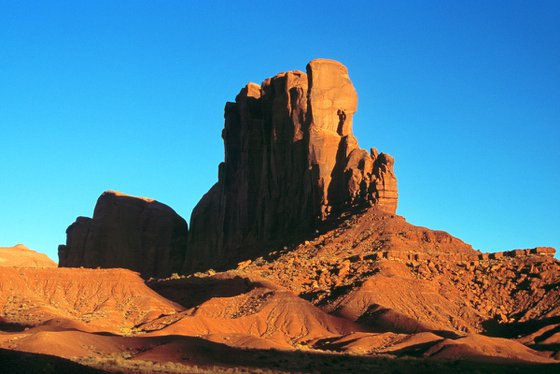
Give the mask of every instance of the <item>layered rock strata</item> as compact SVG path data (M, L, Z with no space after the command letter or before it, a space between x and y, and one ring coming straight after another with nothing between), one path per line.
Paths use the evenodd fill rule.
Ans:
M59 267L116 268L120 267L137 271L145 277L163 277L179 271L184 260L187 241L187 223L170 207L154 200L130 196L113 191L106 191L99 198L95 207L93 218L79 217L67 230L67 244L59 246Z
M222 134L225 147L225 160L219 167L219 180L196 206L192 213L188 252L183 270L187 272L212 267L223 268L260 251L269 243L279 241L296 232L306 232L351 206L370 204L390 213L396 213L398 195L392 157L373 149L369 152L360 148L352 131L352 119L357 107L357 94L343 64L331 60L319 59L308 63L307 73L296 71L279 74L266 80L260 86L252 82L242 89L234 103L227 103L225 110L225 127Z

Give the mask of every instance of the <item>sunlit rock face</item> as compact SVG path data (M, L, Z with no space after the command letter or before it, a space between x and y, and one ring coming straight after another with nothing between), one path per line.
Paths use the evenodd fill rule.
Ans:
M199 202L192 213L188 249L183 271L228 267L242 259L257 255L272 243L281 243L294 234L307 232L323 222L336 217L344 210L359 205L376 205L382 210L392 213L396 212L398 195L396 178L393 171L393 158L374 149L368 152L360 148L352 130L352 119L357 107L357 95L345 66L333 60L317 59L308 64L306 73L295 71L280 74L265 80L260 86L252 82L242 89L234 103L227 103L225 110L225 125L222 135L225 147L225 160L219 167L219 180Z
M59 246L59 267L118 268L127 268L138 272L145 277L163 277L179 271L185 258L187 239L187 222L168 206L151 199L129 196L113 191L106 191L99 198L95 207L93 218L79 217L67 230L67 244Z

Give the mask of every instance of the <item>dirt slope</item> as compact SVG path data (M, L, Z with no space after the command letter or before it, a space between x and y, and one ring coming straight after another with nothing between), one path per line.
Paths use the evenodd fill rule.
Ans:
M181 297L189 299L189 295L200 295L201 289L208 292L207 299L203 301L199 299L199 304L176 316L168 316L140 326L140 330L148 332L150 336L173 335L208 336L210 340L222 342L229 345L259 348L274 346L278 348L291 349L298 344L322 337L339 336L360 329L358 325L348 320L330 315L282 287L258 277L241 278L234 273L224 273L213 277L197 278L189 278L168 282L154 282L151 287L173 299L177 289L181 290ZM231 335L235 335L234 342L230 342Z
M340 364L337 357L358 366L356 355L365 359L358 364L380 371L388 367L415 367L419 363L433 369L449 370L448 363L459 358L479 365L452 367L460 371L492 366L498 372L512 363L557 364L559 358L559 263L547 248L488 255L474 250L467 244L445 233L411 225L402 218L372 208L347 217L342 221L293 246L271 251L267 257L241 262L236 269L222 273L209 272L145 282L136 272L120 269L53 268L49 269L5 267L0 274L0 348L55 355L100 368L135 370L141 367L164 372L194 371L203 364L205 372L224 371L231 365L238 366L297 370L288 363L296 357L311 367L324 372L355 369ZM538 373L541 366L530 368ZM556 366L542 366L555 371Z
M42 374L73 374L78 373L89 374L106 373L104 371L77 364L71 361L52 356L27 353L0 349L0 368L4 373L17 374L25 374L29 373Z
M401 217L370 208L358 214L350 215L333 229L326 229L300 244L271 251L268 256L239 264L238 272L259 275L280 284L332 314L362 323L365 328L380 332L415 333L425 331L441 331L450 336L476 332L499 336L514 337L520 334L527 334L543 326L538 324L534 329L527 323L560 317L560 262L553 257L553 250L545 248L512 251L504 253L484 254L446 233L411 225Z
M103 270L55 268L51 269L5 268L0 273L0 323L18 325L35 326L56 318L67 323L97 331L109 331L118 332L162 315L173 313L181 309L179 306L165 299L146 287L142 279L134 272L122 269Z
M340 316L335 316L299 297L284 287L257 275L250 275L244 270L150 281L150 289L135 272L118 269L23 269L7 268L0 274L0 303L3 321L0 325L0 348L59 356L95 367L113 370L120 368L132 372L139 370L175 372L200 370L206 372L227 371L230 366L301 369L288 363L297 358L313 371L355 370L358 365L382 372L389 367L416 367L410 359L418 360L427 367L445 369L447 364L433 359L461 357L472 360L482 367L492 361L548 364L556 363L554 355L536 351L526 346L539 342L549 348L556 343L555 329L543 330L527 337L526 342L472 335L461 335L425 327L429 332L374 332L373 323L355 322L335 308ZM363 362L356 358L349 358L348 353L365 357Z
M57 264L46 255L32 250L21 244L11 247L0 247L0 267L27 267L50 268L57 267Z

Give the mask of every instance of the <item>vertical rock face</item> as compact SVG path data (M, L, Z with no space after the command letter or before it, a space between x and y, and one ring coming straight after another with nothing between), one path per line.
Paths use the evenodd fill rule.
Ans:
M248 255L261 244L299 226L301 230L309 230L311 222L311 185L307 175L307 146L304 136L306 131L305 118L307 102L307 76L301 72L287 72L266 80L261 86L249 83L238 95L235 103L227 103L225 110L225 127L222 134L225 146L225 162L219 166L219 180L201 200L194 209L191 218L191 229L188 243L196 248L189 253L185 266L185 271L223 266Z
M256 255L270 243L280 242L291 234L308 231L321 222L335 217L343 210L355 205L372 204L387 212L395 213L398 199L396 179L393 170L393 158L374 149L369 152L360 149L352 131L352 117L357 108L357 95L345 67L336 61L320 59L308 63L307 74L297 71L279 74L263 82L261 86L251 83L241 90L234 103L227 103L225 110L225 127L222 135L225 147L225 161L219 167L219 180L201 200L192 212L188 251L183 271L191 271L213 267L222 268L248 256Z
M99 197L95 208L93 218L79 217L67 230L67 244L59 246L59 267L68 267L112 268L121 267L140 272L145 277L161 277L179 271L185 257L187 238L187 223L169 207L154 200L129 196L113 191L106 191Z

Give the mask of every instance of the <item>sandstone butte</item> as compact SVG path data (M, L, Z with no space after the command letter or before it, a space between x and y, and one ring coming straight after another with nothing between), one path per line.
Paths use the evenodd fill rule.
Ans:
M99 198L95 207L93 218L79 217L67 230L67 244L59 246L59 266L64 267L116 268L121 267L136 271L145 276L166 276L181 269L187 242L187 223L170 207L151 199L130 196L114 191L106 191Z
M397 206L397 184L393 169L393 158L374 149L369 152L360 149L352 131L353 115L357 108L357 95L345 66L332 60L318 59L307 64L307 74L297 71L279 74L258 85L251 83L242 89L234 102L225 105L225 125L222 135L225 147L225 160L219 167L219 180L193 209L184 271L203 270L210 267L223 269L240 260L258 255L267 246L293 238L294 234L309 232L325 221L335 219L344 210L357 205L374 205L387 212L395 213Z
M156 201L109 191L99 197L92 219L81 217L67 229L67 243L59 248L60 268L42 269L6 267L0 274L0 355L4 364L16 369L23 360L73 366L72 361L98 369L129 372L227 372L233 370L283 372L445 372L548 373L560 371L560 262L554 258L555 248L539 247L484 254L445 232L412 225L396 214L397 190L392 158L386 154L360 149L352 133L352 118L358 99L345 67L332 60L314 60L308 65L307 74L297 71L280 74L259 84L248 84L232 103L226 104L224 132L225 154L217 182L193 210L189 231L186 222L167 206ZM53 356L32 356L21 351ZM129 269L83 269L121 267Z
M99 198L92 219L80 217L67 229L67 244L59 247L59 265L65 267L124 267L138 271L147 276L161 276L180 271L187 272L212 268L226 269L242 260L262 254L272 245L286 244L301 235L311 232L323 223L336 220L342 212L354 207L371 205L390 213L396 213L398 195L392 157L373 149L368 152L360 148L352 131L352 119L357 107L357 95L346 68L336 61L320 59L308 63L307 74L300 71L282 73L266 80L260 86L251 82L241 90L234 103L227 103L225 109L225 125L222 135L225 147L225 161L219 165L218 181L204 196L193 210L187 244L185 240L186 226L172 210L155 201L130 197L109 190Z

